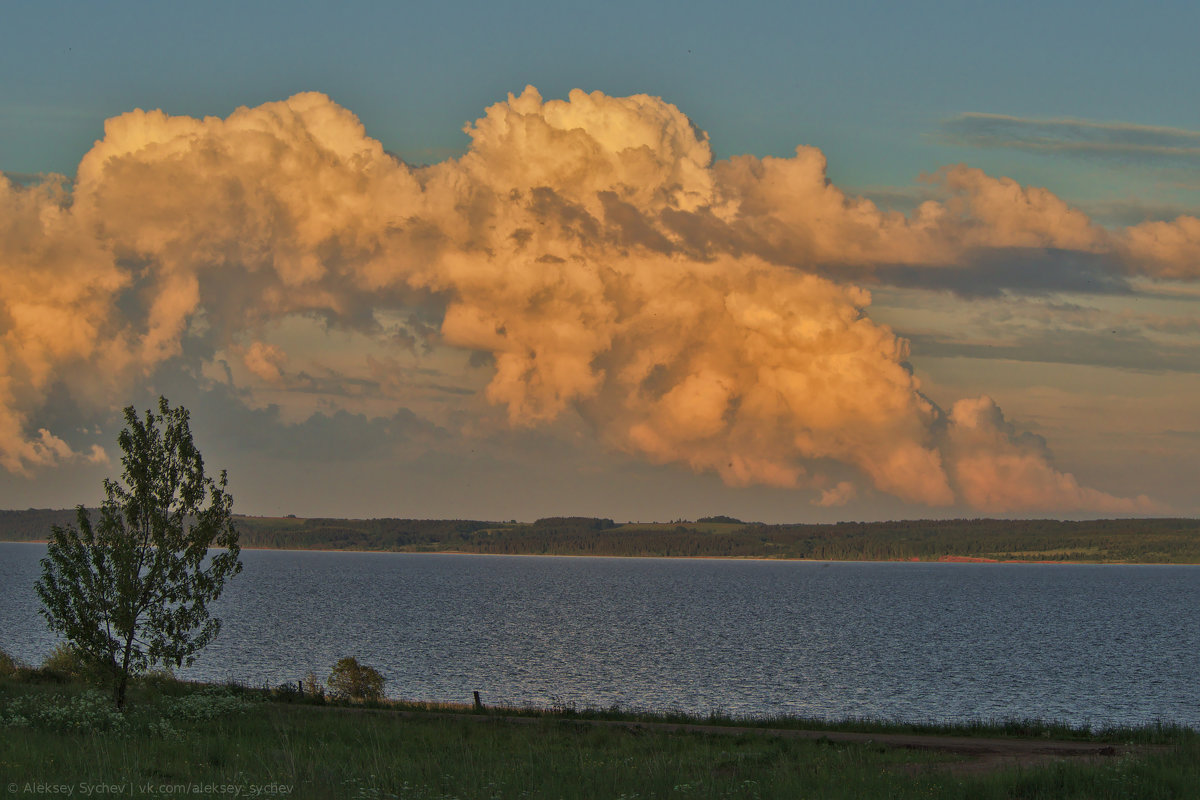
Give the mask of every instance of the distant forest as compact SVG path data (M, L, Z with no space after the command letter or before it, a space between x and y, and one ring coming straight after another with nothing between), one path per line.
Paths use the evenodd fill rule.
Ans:
M276 518L238 516L235 520L243 547L260 548L617 556L773 558L824 560L936 560L949 559L1200 564L1200 519L1140 519L1083 521L966 519L856 523L765 525L722 516L667 523L616 523L612 520L577 517L545 518L532 523L455 520ZM73 524L76 511L31 509L24 511L0 511L0 541L45 540L52 525Z

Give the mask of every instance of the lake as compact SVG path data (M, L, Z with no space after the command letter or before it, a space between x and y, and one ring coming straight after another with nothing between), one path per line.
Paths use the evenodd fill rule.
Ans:
M231 582L215 610L225 623L221 634L183 677L259 685L298 680L311 670L323 679L337 659L351 654L385 674L389 696L465 703L477 689L487 704L566 705L763 715L783 713L825 718L866 717L919 722L1032 717L1098 725L1172 721L1200 728L1200 567L1180 566L851 563L272 551L243 551L244 572ZM33 587L45 545L0 542L0 647L28 662L39 662L55 643L39 613Z

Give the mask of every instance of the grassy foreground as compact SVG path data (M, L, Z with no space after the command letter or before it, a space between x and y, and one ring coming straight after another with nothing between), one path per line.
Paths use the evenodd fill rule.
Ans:
M276 694L239 687L212 687L162 680L136 687L127 713L113 711L106 694L82 685L0 680L0 785L8 798L41 795L84 797L207 796L333 798L1007 798L1195 798L1200 781L1200 740L1190 731L1161 728L1105 734L1167 744L1161 752L1091 762L1063 761L1030 768L961 775L950 770L962 757L862 743L672 732L583 724L580 716L549 713L524 723L495 717L482 722L466 714L402 716L391 706L374 709L281 701ZM976 732L1002 736L1004 727Z

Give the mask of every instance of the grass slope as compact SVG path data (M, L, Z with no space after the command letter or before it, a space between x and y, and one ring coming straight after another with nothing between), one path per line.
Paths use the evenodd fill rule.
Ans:
M129 711L122 715L110 709L104 695L78 684L41 684L8 680L0 680L0 780L10 797L49 792L52 787L69 787L74 795L144 796L168 794L324 798L971 798L1045 797L1066 798L1193 798L1200 783L1200 747L1191 731L1158 731L1150 737L1168 741L1162 752L1090 763L1066 761L1033 768L967 776L946 771L960 759L935 752L890 748L876 744L659 731L642 727L590 726L556 713L521 722L496 718L481 721L468 715L401 715L390 709L371 710L271 701L269 693L236 687L208 687L161 680L137 687Z

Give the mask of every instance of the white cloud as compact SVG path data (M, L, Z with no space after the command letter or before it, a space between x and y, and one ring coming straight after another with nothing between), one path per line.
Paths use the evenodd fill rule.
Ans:
M1082 486L987 413L985 400L960 402L947 416L925 397L907 365L908 343L868 317L869 293L836 277L847 267L886 264L951 272L983 249L1052 249L1104 256L1146 275L1195 276L1198 233L1188 218L1109 232L1047 191L959 166L933 177L940 199L926 201L905 217L843 193L827 179L821 151L803 146L789 159L741 157L714 163L707 139L676 107L644 94L622 99L574 91L567 100L546 101L531 88L492 107L467 131L473 143L464 157L413 169L385 153L352 113L315 92L205 120L136 111L107 121L104 138L83 158L70 196L51 182L24 189L0 181L0 268L8 282L0 313L9 324L0 343L0 463L15 472L69 457L71 448L52 434L25 435L53 382L65 382L72 396L110 407L140 378L183 358L197 337L214 353L236 356L249 375L280 392L295 385L297 355L264 338L267 327L304 315L413 353L412 336L403 343L378 321L417 303L433 304L442 315L437 344L487 354L492 371L485 395L516 426L540 426L577 412L608 448L717 475L731 485L824 488L810 465L827 458L855 467L875 488L912 502L944 506L962 502L991 510L1140 507ZM371 356L372 386L387 386L388 357ZM854 489L849 483L825 490L818 503L846 502Z

